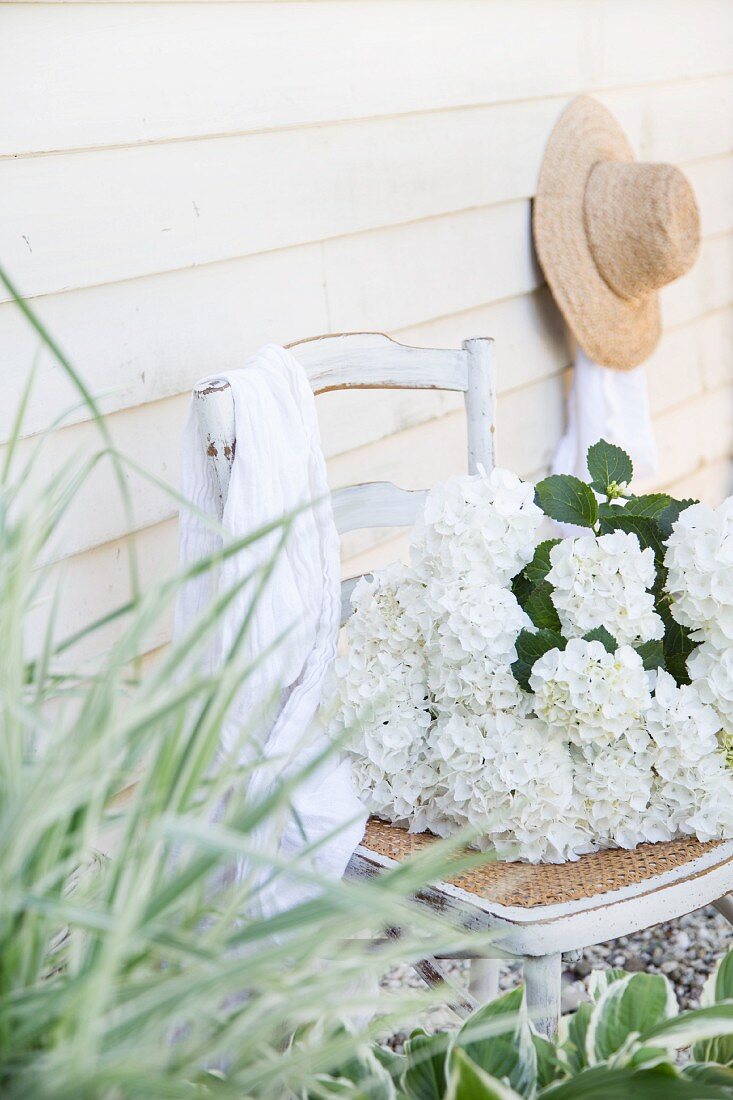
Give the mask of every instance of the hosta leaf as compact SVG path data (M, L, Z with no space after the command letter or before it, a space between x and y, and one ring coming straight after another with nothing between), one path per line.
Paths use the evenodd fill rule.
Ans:
M405 1054L408 1064L402 1078L402 1087L405 1094L413 1100L442 1100L446 1086L446 1065L449 1037L444 1033L429 1035L422 1030L414 1031L404 1045Z
M536 487L536 501L544 513L551 518L561 522L593 528L598 519L598 507L595 495L589 485L572 475L551 475L538 483Z
M559 616L552 600L553 588L546 580L534 587L525 602L524 609L536 627L560 632L562 628Z
M729 951L720 962L715 973L715 977L714 992L716 1001L733 1000L733 951Z
M587 1033L587 1050L590 1062L604 1062L622 1048L632 1036L650 1033L656 1025L676 1014L677 1006L670 983L664 976L636 973L611 984L602 995L593 1010Z
M592 971L589 981L589 991L593 1000L597 1002L610 986L615 983L624 979L629 976L628 972L619 968L609 968L602 970L596 970Z
M641 656L645 670L651 671L659 667L665 668L665 658L663 640L659 639L649 641L641 644L635 647L638 654Z
M528 581L533 585L541 584L545 579L548 572L551 567L550 554L553 547L561 542L560 538L548 539L543 541L537 545L532 559L527 565L523 571Z
M718 1085L730 1091L723 1094L733 1096L733 1070L724 1065L697 1062L693 1062L685 1066L682 1071L684 1077L703 1082L710 1085Z
M678 1049L704 1040L733 1035L733 1001L688 1011L673 1019L662 1022L644 1032L641 1040L666 1049Z
M586 1046L586 1035L593 1007L590 1002L582 1002L569 1020L567 1028L567 1039L564 1047L565 1055L572 1070L575 1074L587 1065Z
M629 484L633 477L633 467L632 460L623 449L602 439L590 447L587 454L587 464L592 486L597 492L605 495L610 484Z
M608 653L615 653L618 647L617 641L604 626L598 626L584 636L584 640L589 641L599 641L603 644Z
M396 1093L392 1074L382 1063L371 1049L365 1049L358 1052L341 1066L339 1071L341 1079L352 1082L352 1091L346 1094L351 1097L362 1097L366 1100L394 1100ZM353 1091L353 1086L357 1086L357 1090Z
M570 1080L542 1091L540 1100L724 1100L729 1094L716 1084L686 1079L672 1065L666 1064L642 1070L596 1066L585 1070Z
M456 1050L452 1059L448 1089L445 1095L445 1100L521 1100L521 1096L510 1087L485 1072L478 1066L461 1050Z
M733 1000L733 952L728 952L721 961L713 975L706 981L700 1003L705 1007L710 1007L719 1002ZM700 1062L713 1062L723 1065L733 1065L733 1036L728 1035L698 1041L693 1047L693 1057Z
M529 677L535 662L545 653L554 648L564 649L566 643L564 638L556 631L545 629L540 629L535 632L525 629L520 632L516 643L517 659L511 666L515 677L521 686L529 691Z
M528 1020L522 986L483 1006L467 1019L457 1034L449 1063L451 1073L456 1052L462 1050L483 1071L501 1080L507 1080L521 1096L531 1096L535 1088L537 1077L537 1057Z
M560 1061L555 1044L543 1036L532 1031L532 1039L537 1059L537 1088L542 1088L567 1075L567 1067Z

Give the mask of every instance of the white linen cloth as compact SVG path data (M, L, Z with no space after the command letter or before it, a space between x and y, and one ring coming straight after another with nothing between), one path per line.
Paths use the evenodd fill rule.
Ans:
M645 370L643 365L624 372L593 363L579 347L576 354L574 372L567 404L567 429L558 446L552 464L552 473L572 474L583 480L588 480L586 457L588 447L602 438L623 448L633 460L635 479L654 476L657 465L657 452L650 412Z
M333 517L313 395L304 370L288 350L269 344L246 362L241 370L215 375L229 382L234 405L236 449L221 524L234 540L311 502L299 515L257 603L240 652L258 665L240 688L221 730L222 750L235 749L245 730L251 742L242 749L243 764L257 757L271 763L255 770L247 792L254 798L263 797L276 777L312 759L328 745L324 731L314 721L321 699L325 676L336 652L340 613L339 541ZM363 833L366 814L352 787L349 763L332 756L295 792L286 822L265 824L257 841L263 851L272 851L282 857L295 856L305 845L335 833L314 855L308 866L326 877L340 878ZM179 636L206 607L213 596L229 591L253 571L267 567L277 550L282 532L276 530L225 561L214 579L210 571L181 590L176 611L176 632ZM192 404L184 431L182 462L182 492L206 516L217 519L217 486L211 461L207 458ZM180 560L184 566L218 550L222 537L192 511L183 508L180 519ZM226 656L250 607L254 585L248 583L239 591L222 618L208 658L209 667L216 668ZM264 914L288 909L313 891L295 878L280 876L272 890L264 890L258 906Z

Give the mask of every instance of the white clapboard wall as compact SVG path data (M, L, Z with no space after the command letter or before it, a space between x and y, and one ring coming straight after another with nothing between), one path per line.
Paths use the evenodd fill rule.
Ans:
M530 246L530 204L545 141L563 106L579 91L592 91L618 116L641 158L674 160L689 174L701 205L704 240L696 268L663 294L665 337L647 366L661 462L657 484L714 501L733 490L733 10L730 0L303 0L59 3L0 2L0 186L0 261L95 392L101 395L117 445L166 483L178 484L178 441L191 385L203 374L235 367L257 346L332 331L383 330L407 343L454 347L471 334L495 337L499 393L499 461L532 478L545 472L561 428L569 346ZM416 488L464 467L463 403L456 395L362 392L318 399L332 485L382 478ZM103 466L81 496L58 552L66 630L124 601L128 583L124 539L135 530L143 583L169 571L176 559L176 504L153 483L129 471L135 516L128 517ZM0 293L0 445L35 360L39 377L27 411L22 451L35 447L46 424L76 400L61 372L5 293ZM403 553L403 535L375 530L344 539L345 569L353 572ZM48 445L48 463L99 444L94 426L77 409ZM151 653L169 639L168 622L148 640Z

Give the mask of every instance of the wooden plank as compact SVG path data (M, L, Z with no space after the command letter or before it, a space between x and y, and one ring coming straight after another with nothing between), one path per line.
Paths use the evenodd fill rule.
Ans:
M598 93L598 98L610 108L626 131L638 158L645 160L680 162L705 157L730 154L733 144L733 100L731 96L731 76L726 73L706 80L673 80L669 83L643 88L637 87Z
M418 489L465 467L465 426L462 414L462 396L404 391L364 391L326 394L317 400L324 450L329 459L332 484L339 487L369 478L391 481ZM498 462L523 474L547 466L563 425L562 373L567 359L558 353L556 366L547 360L547 373L526 385L508 388L521 374L522 346L510 347L502 357L500 339L497 345L500 388L498 423ZM648 364L651 404L656 415L690 400L705 386L714 387L732 380L733 309L727 309L668 330ZM179 466L178 443L188 403L186 394L119 412L107 420L119 448L161 480L177 487ZM97 470L69 515L67 553L121 536L128 527L108 465ZM147 526L173 514L177 505L159 489L130 471L129 483L134 501L137 526ZM101 444L94 425L86 422L60 432L48 443L47 463L55 464L71 452L88 453ZM20 444L19 461L26 460L38 442L33 436Z
M367 327L358 318L381 317L381 325L389 330L407 327L437 316L463 311L500 297L507 297L533 290L543 281L531 247L530 206L525 201L472 210L439 218L376 230L370 233L330 240L324 243L324 259L332 324L342 331Z
M727 155L697 161L685 166L685 172L694 188L701 214L701 227L704 237L729 232L733 229L733 203L730 198L733 193L733 156ZM733 146L733 125L732 123L730 141Z
M190 390L196 380L216 370L235 370L253 350L267 342L283 343L329 328L320 245L311 245L153 277L40 298L31 303L36 312L97 395L104 395L103 408L112 412ZM11 301L0 306L0 343L4 363L14 367L3 371L6 398L0 413L0 439L6 439L12 416L39 348L38 338ZM38 363L38 381L27 413L26 432L37 432L48 425L50 409L55 417L79 398L49 353L43 352ZM83 408L69 417L70 422L87 417Z
M286 343L313 331L325 331L329 324L321 278L320 246L307 246L222 264L38 299L33 306L97 394L105 393L103 407L110 412L167 397L191 388L197 379L214 370L235 370L256 347L268 342ZM501 334L496 349L500 390L526 383L569 362L566 331L546 289L527 297L517 297L428 323L396 334L403 343L457 348L465 337L475 333ZM336 453L368 441L363 432L384 418L384 434L460 406L461 395L396 391L391 393L330 393L319 398L318 406L328 453ZM0 414L0 439L4 439L37 349L37 337L11 302L0 306L0 342L4 361L17 367L4 378L5 402ZM40 358L38 379L26 417L25 433L38 432L48 423L50 408L56 414L77 399L59 369L47 353ZM83 409L68 417L70 423L86 417Z
M130 598L127 540L123 538L66 560L49 570L45 602L38 602L28 613L28 637L31 654L40 643L51 606L50 594L57 588L60 594L58 621L60 627L58 638L67 637L82 629L89 623L123 605ZM177 521L170 520L140 532L136 537L141 587L146 588L175 571L177 560ZM79 668L80 661L93 660L119 637L124 624L119 621L109 624L77 645L69 656ZM141 652L149 652L170 640L172 625L172 608L153 625Z
M565 101L547 99L494 106L241 135L0 160L0 184L4 206L0 253L24 295L33 296L209 263L532 196L546 139ZM676 84L652 89L648 107L627 96L622 114L632 133L675 133L675 159L731 152L727 102L733 100L733 77L696 81L685 116ZM603 97L616 109L616 92ZM425 166L430 165L430 186L425 186ZM665 151L654 145L645 156Z
M3 40L0 49L0 93L5 101L24 105L0 119L0 151L13 154L202 136L535 97L724 72L731 68L729 8L724 0L682 0L660 23L656 0L642 0L631 9L610 0L590 5L579 0L477 3L473 0L432 0L417 18L414 0L361 0L349 3L83 4L3 4ZM212 58L216 58L216 80L211 79Z
M558 110L554 101L542 101L495 108L351 122L328 126L30 158L0 160L0 181L5 207L0 244L5 263L25 295L37 295L218 261L501 201L532 194L542 149ZM425 187L425 165L430 163L430 186ZM95 248L79 248L79 242L94 240Z
M663 326L679 324L708 312L720 309L730 304L733 284L733 233L707 238L702 243L700 254L693 268L684 276L662 290L660 296Z

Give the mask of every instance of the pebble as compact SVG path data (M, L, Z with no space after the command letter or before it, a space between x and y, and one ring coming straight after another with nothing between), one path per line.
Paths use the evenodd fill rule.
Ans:
M576 962L565 957L561 1006L563 1013L575 1011L581 1001L588 998L588 980L592 970L619 966L631 972L662 973L672 982L681 1010L697 1006L704 981L731 946L731 925L710 906L659 926L586 949ZM430 1031L456 1028L458 1021L449 1009L438 1007L416 1021L411 1021L389 1040L392 1049L400 1050L405 1037L418 1024ZM422 987L422 982L411 967L401 966L392 969L382 983L385 988ZM500 990L505 991L514 987L521 979L521 968L517 962L501 966ZM466 987L468 982L468 963L456 961L444 964L446 971L453 981Z

